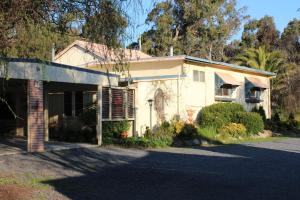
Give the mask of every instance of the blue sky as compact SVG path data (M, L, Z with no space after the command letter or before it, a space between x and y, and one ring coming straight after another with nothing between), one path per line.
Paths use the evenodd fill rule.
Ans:
M251 16L249 17L258 19L266 15L273 16L276 24L277 29L282 32L287 23L294 18L300 19L300 11L296 11L300 8L300 0L237 0L237 7L240 8L244 6L248 7L245 13ZM128 39L128 44L132 41L136 41L139 35L150 27L144 23L148 13L153 7L155 0L144 0L142 6L144 11L140 12L133 12L133 26L128 29L129 35L132 37ZM242 26L241 29L232 39L240 39L242 31ZM136 4L133 9L137 9Z

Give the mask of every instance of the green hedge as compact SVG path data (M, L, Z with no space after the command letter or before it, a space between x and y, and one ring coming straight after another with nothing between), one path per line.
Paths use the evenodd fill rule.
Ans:
M197 121L200 126L220 128L229 123L232 122L234 117L237 112L243 112L244 110L243 106L241 104L235 103L217 103L209 106L205 107L199 112Z
M236 123L240 123L244 125L246 127L248 136L249 135L256 134L264 130L264 123L261 116L257 113L253 112L237 112L233 121Z

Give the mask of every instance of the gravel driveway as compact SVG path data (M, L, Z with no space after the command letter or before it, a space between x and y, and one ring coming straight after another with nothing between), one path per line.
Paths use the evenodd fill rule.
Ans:
M268 142L197 148L171 148L156 150L125 149L114 147L87 148L49 152L41 154L21 154L5 156L0 156L0 173L31 174L38 177L51 177L42 182L52 187L51 191L46 199L140 199L144 200L151 199L237 199L300 199L300 138L291 138L272 142Z

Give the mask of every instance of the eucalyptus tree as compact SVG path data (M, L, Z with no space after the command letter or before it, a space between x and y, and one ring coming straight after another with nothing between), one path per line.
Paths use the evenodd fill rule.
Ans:
M267 49L265 50L271 51L277 49L278 49L279 45L280 34L276 27L274 20L274 18L270 16L264 16L263 18L259 19L260 20L254 19L249 21L244 25L244 29L242 34L241 43L244 48L260 48L258 47L263 46Z
M235 0L221 0L215 1L205 0L201 1L195 0L175 0L173 1L167 0L156 4L152 11L148 15L146 22L151 25L151 29L142 35L143 41L143 49L149 53L154 53L155 56L168 55L169 47L173 45L175 54L186 54L195 56L204 57L209 59L222 60L224 54L223 50L226 43L233 34L238 30L241 23L244 19L244 8L237 9Z

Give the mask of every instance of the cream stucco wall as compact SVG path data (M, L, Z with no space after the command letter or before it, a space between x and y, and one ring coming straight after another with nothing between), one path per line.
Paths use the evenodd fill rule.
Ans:
M56 64L57 63L81 67L85 68L87 65L87 64L92 62L99 61L95 56L87 51L86 51L80 47L76 46L75 46L71 48L59 57L55 59Z
M136 118L136 131L141 135L150 125L150 109L147 99L154 99L155 93L158 89L162 89L166 95L165 109L164 111L166 120L170 120L179 114L181 119L188 120L187 110L194 110L193 119L195 120L202 107L215 103L215 73L220 72L229 74L242 84L238 87L234 93L237 102L243 105L248 112L255 106L262 105L266 112L267 117L270 117L271 113L270 106L270 90L269 88L264 91L262 96L263 102L258 104L246 103L245 98L244 86L246 77L253 77L258 79L262 82L269 86L269 78L264 76L239 72L222 69L200 64L182 63L177 62L169 66L169 69L162 63L144 66L139 70L137 66L130 70L132 77L139 77L143 76L145 80L137 80L135 84L136 90ZM193 82L193 70L197 70L205 72L205 82ZM159 123L158 116L153 105L152 110L152 123L154 127ZM160 74L161 77L155 77L155 79L146 79L149 77ZM174 75L167 78L163 75ZM178 73L185 73L178 77Z
M186 63L184 66L184 70L187 75L186 88L192 88L199 91L200 87L202 92L197 93L193 91L193 101L201 102L201 105L204 106L210 105L216 102L215 99L215 73L220 72L225 74L229 74L239 82L242 84L238 87L234 93L235 98L236 96L236 101L244 106L247 111L251 111L254 106L259 106L259 105L263 106L265 110L268 118L271 114L270 105L270 78L259 75L257 75L228 70L218 68L205 65ZM252 77L258 79L269 87L265 90L262 95L263 102L259 104L246 103L245 98L245 78ZM199 70L205 72L205 83L201 83L193 82L193 70ZM191 101L187 93L187 102ZM200 85L197 88L196 84Z

